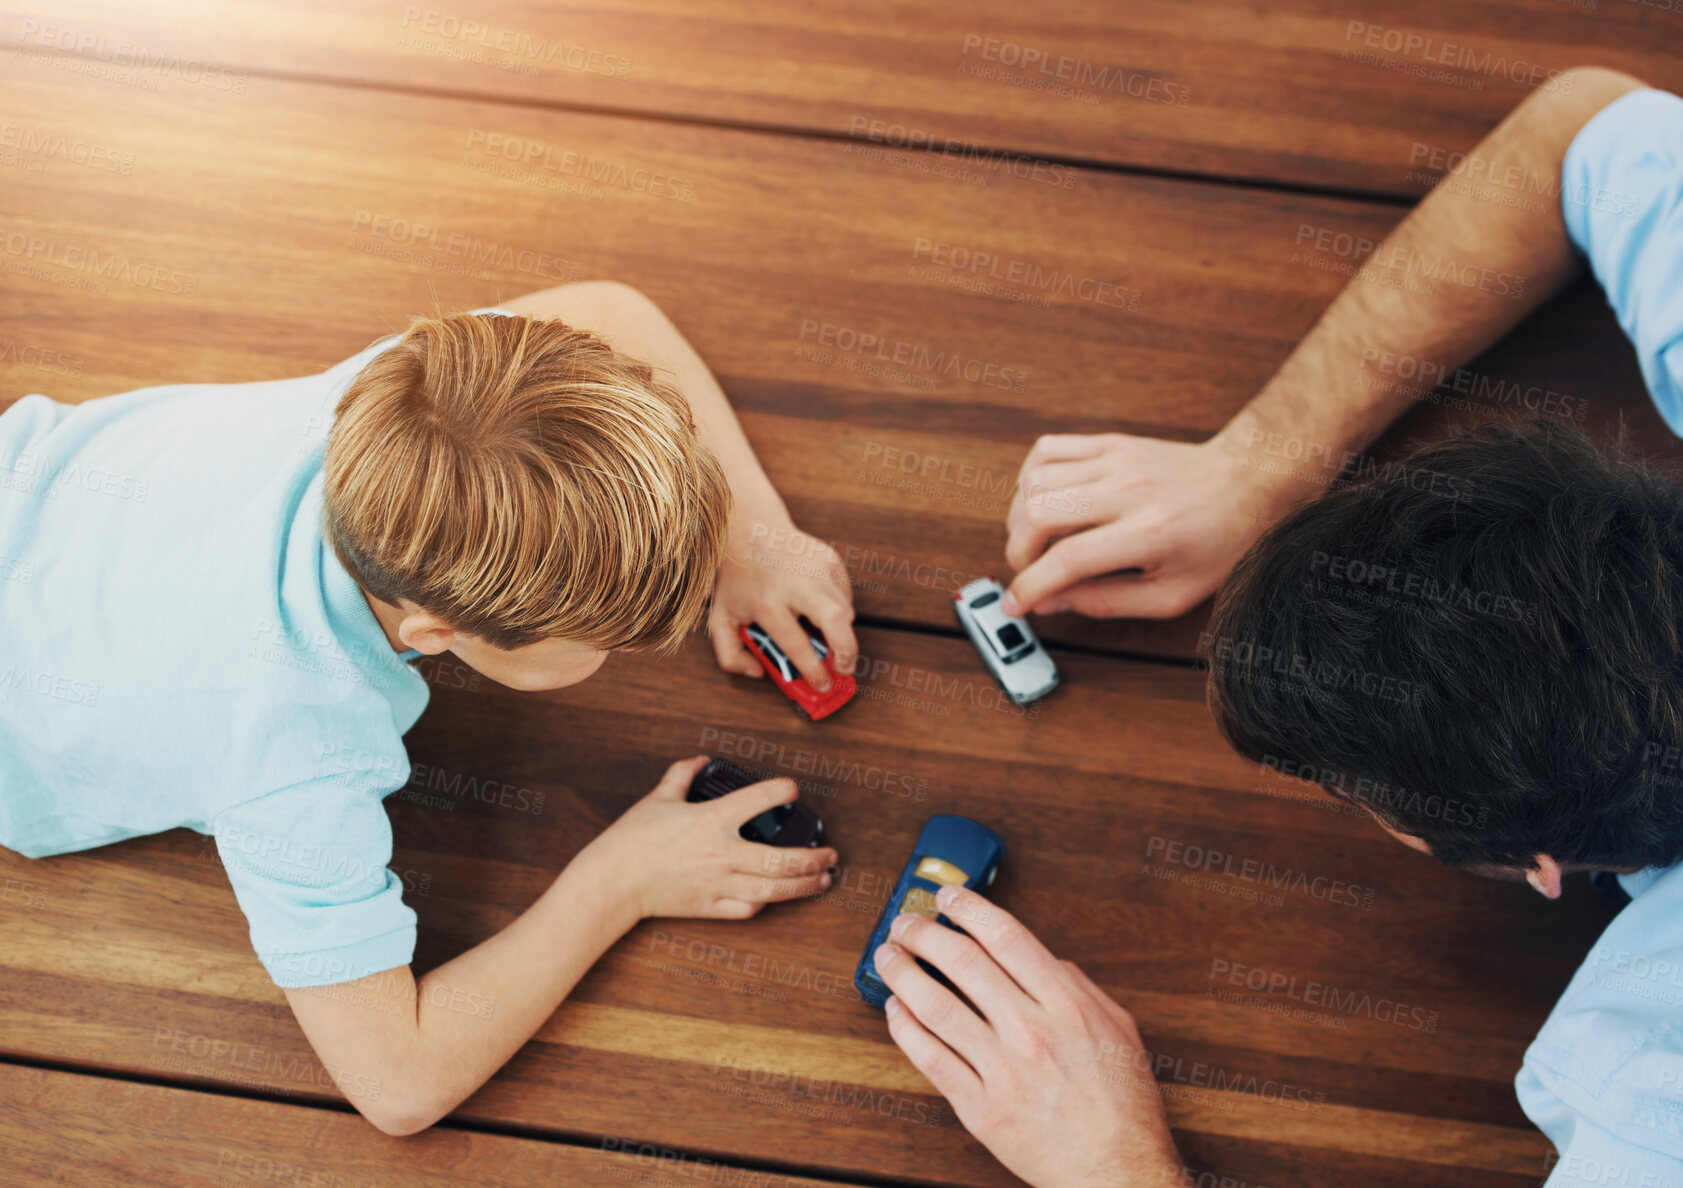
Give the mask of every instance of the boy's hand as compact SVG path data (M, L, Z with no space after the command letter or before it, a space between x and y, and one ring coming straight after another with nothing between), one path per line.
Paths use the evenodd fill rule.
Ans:
M754 784L709 802L691 803L684 799L690 783L709 758L705 755L672 763L656 788L632 807L590 844L605 878L620 880L621 893L639 917L700 917L742 919L755 915L766 903L813 895L828 888L838 856L834 848L790 849L749 842L738 834L739 827L763 811L798 799L793 780L777 779Z
M829 672L812 648L797 618L803 614L822 631L838 672L851 672L857 655L857 642L851 626L854 614L849 576L835 551L827 543L799 531L785 515L743 515L734 529L713 595L708 628L719 666L729 673L752 677L763 676L763 668L741 641L738 628L753 621L763 627L813 688L822 693L832 684Z
M1181 1171L1152 1069L1131 1016L1070 963L1058 961L1021 923L974 892L947 886L936 896L941 912L966 930L968 937L921 916L900 915L893 927L893 940L877 949L876 968L894 994L885 1006L892 1038L951 1104L963 1125L1012 1172L1036 1188L1101 1188L1181 1182ZM941 970L977 1006L980 1015L916 965L913 954Z

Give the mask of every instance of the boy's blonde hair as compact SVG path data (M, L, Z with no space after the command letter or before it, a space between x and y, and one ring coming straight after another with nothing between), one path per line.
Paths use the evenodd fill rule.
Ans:
M396 344L380 353L357 375L339 403L325 458L326 530L340 561L365 590L390 604L406 598L460 630L506 650L554 637L601 649L673 648L702 620L724 546L731 497L722 469L696 436L688 404L678 392L592 334L558 322L498 315L417 317Z

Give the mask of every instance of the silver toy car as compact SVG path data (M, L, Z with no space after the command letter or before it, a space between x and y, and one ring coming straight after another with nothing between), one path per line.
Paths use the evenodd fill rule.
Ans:
M1057 686L1059 678L1053 661L1041 645L1026 620L1005 615L999 604L1005 589L994 578L980 578L954 593L955 610L971 639L1008 695L1021 706L1042 698Z

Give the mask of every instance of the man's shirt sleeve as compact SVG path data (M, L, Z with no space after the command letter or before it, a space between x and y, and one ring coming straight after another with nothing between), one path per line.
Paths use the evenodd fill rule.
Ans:
M411 963L417 932L415 912L402 901L403 883L388 867L392 856L392 833L379 790L341 779L323 778L277 791L223 811L212 823L218 849L249 927L252 944L276 985L287 989L340 984Z
M1571 242L1585 255L1623 329L1635 347L1644 379L1657 407L1673 432L1683 437L1683 237L1683 98L1656 89L1627 93L1603 109L1580 130L1565 156L1561 181L1562 212Z

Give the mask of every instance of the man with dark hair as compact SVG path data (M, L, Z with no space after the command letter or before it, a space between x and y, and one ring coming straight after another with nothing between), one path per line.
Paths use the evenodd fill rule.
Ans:
M1523 401L1541 419L1481 428L1383 466L1361 452L1413 400L1455 391L1464 365L1575 276L1587 260L1636 349L1648 389L1671 428L1683 433L1683 100L1611 71L1585 67L1529 98L1469 154L1453 154L1435 190L1379 245L1266 387L1211 440L1196 446L1114 434L1042 437L1025 462L1018 490L1063 489L1080 498L1013 505L1007 556L1017 571L1005 609L1173 617L1197 605L1228 578L1206 636L1212 706L1225 735L1247 756L1284 767L1363 807L1402 843L1478 873L1521 881L1557 898L1563 873L1591 869L1627 902L1590 953L1527 1054L1515 1083L1522 1107L1561 1152L1547 1184L1683 1188L1683 530L1683 486L1626 458L1603 456L1572 427L1582 405L1558 392ZM1149 1077L1081 1075L1095 1067L1145 1068L1131 1016L1071 966L1056 962L1021 924L972 893L945 890L940 905L970 936L903 916L876 961L891 989L890 1032L977 1137L1017 1174L1036 1186L1187 1184ZM975 1014L901 952L939 966L981 1010Z

